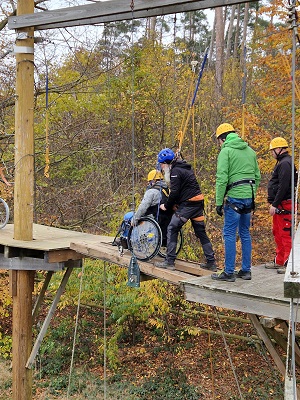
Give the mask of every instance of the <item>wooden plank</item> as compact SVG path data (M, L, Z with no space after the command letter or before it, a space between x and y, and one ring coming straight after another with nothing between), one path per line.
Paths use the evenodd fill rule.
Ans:
M14 237L14 224L9 224L4 227L6 228L1 229L0 242L1 245L10 247L46 251L69 249L70 242L77 240L79 241L84 240L93 243L107 243L112 241L112 237L91 234L63 229L36 224L33 224L33 241L23 240L16 240Z
M121 256L118 251L116 247L105 245L100 246L99 245L92 245L88 242L73 242L70 244L70 248L86 256L91 258L95 258L110 262L124 267L128 267L131 257L130 251ZM158 268L148 262L142 262L138 260L139 267L141 272L149 276L165 280L171 283L179 285L181 281L187 279L191 278L192 276L178 270L173 271L165 269Z
M8 29L18 29L30 26L35 28L35 30L51 29L55 28L106 23L125 20L135 19L140 18L192 11L244 3L244 0L204 0L200 1L190 0L135 0L133 14L128 0L117 0L119 1L96 2L92 4L47 11L27 15L8 17Z
M256 329L259 336L264 342L277 367L283 376L285 376L285 366L283 362L274 347L271 341L264 330L259 321L256 315L250 314L249 313L249 317L253 324L253 325Z
M44 281L43 286L39 294L33 309L32 314L33 321L35 320L39 310L41 304L42 304L44 297L45 293L47 289L53 274L53 271L48 271L46 277Z
M78 260L83 258L83 255L75 251L70 249L65 249L67 250L58 250L50 251L45 253L45 259L48 263L52 263L63 262L70 260Z
M221 292L207 288L200 288L187 285L183 282L184 295L186 300L198 303L225 308L246 313L257 313L257 315L264 315L275 318L279 318L289 320L289 304L278 301L262 298L264 297L254 297L236 292L227 292L221 291Z
M57 291L50 308L42 326L32 350L26 363L26 368L30 370L32 368L34 361L47 330L55 311L60 298L65 288L68 281L70 275L74 266L72 261L66 264L67 268L60 285ZM19 399L23 399L20 396Z
M60 262L61 263L48 263L43 259L34 258L26 257L16 257L7 259L0 253L0 264L3 269L10 270L37 271L35 270L56 271L60 271L64 269L64 263ZM80 260L78 260L78 267L80 267Z

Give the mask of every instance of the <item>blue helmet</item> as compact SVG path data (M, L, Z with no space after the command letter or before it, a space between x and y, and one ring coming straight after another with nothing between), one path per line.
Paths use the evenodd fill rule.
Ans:
M158 155L158 162L161 163L165 163L169 164L173 161L175 157L175 153L170 149L169 148L165 148L160 151Z

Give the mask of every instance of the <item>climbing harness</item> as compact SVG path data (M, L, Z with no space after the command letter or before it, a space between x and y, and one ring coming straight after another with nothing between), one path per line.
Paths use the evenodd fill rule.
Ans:
M230 203L226 198L225 204L227 205L235 211L240 214L245 214L250 213L255 210L255 202L254 189L253 185L255 185L255 180L253 179L242 179L227 185L224 197L226 196L227 192L233 188L234 187L246 184L250 184L252 192L252 202L251 207L246 207L240 208L236 206L237 205Z

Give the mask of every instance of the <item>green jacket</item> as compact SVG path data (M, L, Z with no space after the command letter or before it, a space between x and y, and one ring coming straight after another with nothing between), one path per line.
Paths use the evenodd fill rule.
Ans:
M216 184L216 205L218 206L222 205L226 194L231 197L243 199L252 197L252 192L251 185L247 183L233 187L226 193L227 185L243 179L255 179L255 185L253 185L255 195L260 182L261 176L257 161L256 154L252 148L241 138L235 133L228 134L219 154L217 163Z

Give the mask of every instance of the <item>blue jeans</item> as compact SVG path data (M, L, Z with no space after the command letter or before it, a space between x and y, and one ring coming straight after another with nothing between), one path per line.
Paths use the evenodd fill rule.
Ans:
M227 274L234 274L236 255L236 238L237 230L240 237L242 250L242 265L241 269L246 272L251 270L251 257L252 247L250 231L249 232L251 217L251 213L244 214L240 214L235 211L227 204L224 205L224 221L223 234L225 245L225 267L224 269ZM251 207L252 202L252 198L240 199L228 197L229 203L236 205L239 209Z

